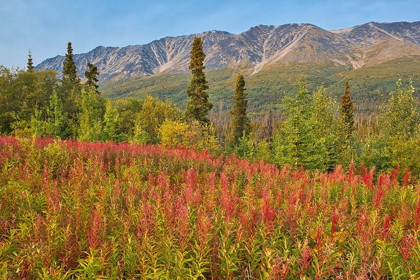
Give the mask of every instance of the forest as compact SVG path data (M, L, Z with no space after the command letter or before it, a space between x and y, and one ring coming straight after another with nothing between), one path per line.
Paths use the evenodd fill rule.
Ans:
M69 42L61 79L55 71L35 70L30 54L27 69L10 69L0 66L0 134L21 137L51 137L57 139L77 139L81 141L106 141L155 144L175 147L179 145L204 149L216 155L236 155L243 158L263 160L281 167L287 164L296 169L302 168L314 171L329 172L339 165L348 168L351 163L388 172L395 168L406 169L417 179L420 174L420 149L419 102L410 81L396 80L395 90L389 93L375 113L359 114L351 96L351 84L343 84L343 95L339 103L321 85L312 91L306 89L304 80L298 78L299 91L287 93L279 102L281 110L268 109L263 116L252 119L247 115L246 79L239 73L236 85L232 85L235 91L233 108L228 112L216 108L207 100L206 110L197 98L193 107L184 112L171 102L149 96L142 100L133 98L108 100L101 95L97 82L99 73L96 66L89 63L82 82L76 70L71 43ZM211 86L206 80L202 64L197 70L193 68L192 73L201 71L202 75L197 80L204 85L201 95ZM204 110L199 117L187 112L199 107ZM200 53L196 62L203 64L205 55L197 44ZM191 84L197 82L194 73Z

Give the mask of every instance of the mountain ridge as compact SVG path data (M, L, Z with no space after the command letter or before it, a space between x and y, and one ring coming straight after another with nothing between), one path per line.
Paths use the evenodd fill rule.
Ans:
M409 55L420 56L420 21L415 22L404 22L382 23L372 22L340 30L325 30L312 24L297 23L281 25L257 25L239 34L234 34L224 31L208 31L196 34L162 38L143 45L132 45L124 47L109 47L99 46L86 53L73 55L78 72L82 77L88 61L97 66L100 73L99 78L100 82L150 76L165 73L171 74L188 72L189 58L191 44L195 36L200 36L203 40L203 46L206 57L205 63L207 71L218 70L229 68L250 69L249 75L253 75L270 66L292 63L309 64L314 65L327 63L347 67L349 71L362 68L366 65L377 65L393 59L404 57ZM38 69L55 70L61 73L64 56L59 55L45 60L35 67Z

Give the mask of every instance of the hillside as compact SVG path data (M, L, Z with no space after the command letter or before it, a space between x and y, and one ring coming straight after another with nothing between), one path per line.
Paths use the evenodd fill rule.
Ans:
M156 96L162 95L182 105L185 98L184 92L189 80L188 68L190 47L194 36L202 37L206 58L205 62L210 88L211 102L223 101L229 103L232 90L233 77L239 71L245 74L251 101L250 106L255 108L261 104L276 103L278 96L294 87L296 77L301 76L306 77L309 87L323 84L330 87L335 95L341 94L344 80L354 80L354 97L362 99L372 91L388 92L398 78L412 79L415 86L419 85L418 73L420 72L420 22L377 23L373 22L342 30L328 31L310 24L290 24L278 26L268 26L260 25L238 35L219 31L212 31L194 35L162 38L145 45L121 47L98 47L87 53L73 56L80 73L84 73L88 60L98 66L101 88L106 96L113 97L144 96L148 94ZM61 71L63 55L45 60L36 67Z

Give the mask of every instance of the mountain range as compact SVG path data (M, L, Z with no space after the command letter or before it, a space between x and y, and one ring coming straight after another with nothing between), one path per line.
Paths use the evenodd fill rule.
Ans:
M386 79L411 78L417 79L420 67L420 22L411 22L381 23L373 22L341 30L328 31L311 24L289 24L277 26L258 25L238 35L220 31L212 31L192 35L163 38L144 45L137 45L122 47L98 47L87 53L73 55L79 74L85 73L87 61L95 64L100 72L99 79L106 94L120 97L158 93L164 91L168 94L178 95L178 91L183 91L188 77L189 55L194 36L200 36L203 41L203 48L206 55L205 63L206 69L219 85L221 92L223 87L239 70L252 82L247 86L253 94L266 83L270 84L267 93L277 90L293 76L306 76L311 80L329 85L347 79L362 77L363 83L367 82L365 76L375 76ZM64 56L58 56L47 59L38 65L37 69L51 69L61 72ZM155 85L158 80L166 82L161 87ZM273 79L279 79L278 85Z

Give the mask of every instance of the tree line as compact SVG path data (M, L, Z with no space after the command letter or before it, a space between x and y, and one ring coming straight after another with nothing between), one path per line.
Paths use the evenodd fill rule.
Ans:
M0 65L0 133L8 135L44 137L48 136L62 139L75 138L85 141L107 141L161 144L166 146L185 145L207 150L216 154L236 154L242 157L265 160L280 166L287 164L297 169L302 167L310 170L331 171L339 165L349 166L351 162L388 171L394 168L408 168L415 177L420 176L420 141L419 108L411 82L404 84L398 80L395 89L376 115L362 126L355 124L354 111L355 105L351 98L350 85L346 82L341 103L335 101L322 86L311 92L306 88L303 80L299 80L299 92L288 95L282 100L284 118L280 121L274 117L274 112L268 111L264 123L253 121L247 116L248 103L244 76L238 73L233 96L234 104L229 113L229 120L224 124L210 113L213 107L207 92L209 85L205 76L205 55L201 38L196 37L193 42L190 55L191 82L186 91L188 102L184 113L172 103L148 96L143 100L132 98L112 101L101 96L98 84L99 69L89 61L82 82L77 72L71 43L68 43L61 79L57 78L57 72L43 70L35 71L30 52L26 69L10 70ZM368 125L368 134L362 127Z

